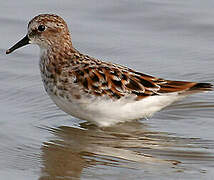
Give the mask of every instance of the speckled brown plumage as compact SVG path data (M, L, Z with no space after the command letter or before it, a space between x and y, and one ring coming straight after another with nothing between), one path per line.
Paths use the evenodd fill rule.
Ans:
M212 86L208 84L202 84L196 88L192 87L197 87L197 83L192 82L176 81L171 81L153 77L142 73L140 73L126 67L114 64L101 61L82 54L75 50L69 58L62 60L55 56L53 58L49 58L49 64L46 64L46 70L52 71L53 80L54 78L55 80L57 76L62 77L61 83L65 85L68 84L67 72L71 78L72 76L73 82L68 82L73 83L78 85L80 89L87 93L91 95L100 96L107 96L115 100L120 98L131 94L136 96L136 100L140 100L149 96L158 95L164 93L181 92L191 90L209 90Z

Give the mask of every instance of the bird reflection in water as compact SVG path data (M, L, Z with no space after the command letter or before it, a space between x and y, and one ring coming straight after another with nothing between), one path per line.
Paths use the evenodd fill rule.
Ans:
M139 122L130 122L132 123L119 124L113 127L104 128L100 128L84 123L79 128L62 126L57 128L49 128L48 130L54 135L53 139L48 142L45 142L42 147L42 161L43 166L41 170L41 176L39 180L72 179L76 178L78 179L82 176L83 172L90 167L98 166L109 167L121 167L125 168L148 169L152 171L156 171L161 168L168 168L174 171L182 171L186 169L180 166L180 161L185 160L201 158L206 161L212 157L207 153L193 150L198 148L198 144L200 144L199 139L183 138L174 137L166 133L160 132L150 132L148 126Z

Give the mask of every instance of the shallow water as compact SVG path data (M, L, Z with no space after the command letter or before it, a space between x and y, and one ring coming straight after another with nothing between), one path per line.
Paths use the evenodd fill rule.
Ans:
M87 123L67 115L57 108L45 93L41 80L38 65L38 46L29 46L18 50L10 55L5 56L5 50L25 35L28 21L34 16L40 13L56 13L62 16L67 22L73 36L73 44L79 50L92 56L128 66L143 72L167 79L186 80L214 83L214 59L214 38L213 34L214 30L214 2L194 0L186 1L182 0L175 2L168 0L159 1L155 0L147 1L110 0L101 2L97 0L85 1L47 1L30 1L24 0L20 2L1 0L0 31L1 36L0 47L0 135L0 179L8 180L12 179L23 180L36 179L40 180L71 179L157 179L212 179L214 175L214 134L213 130L214 124L214 92L196 94L157 113L149 120L127 123L107 128L98 128Z

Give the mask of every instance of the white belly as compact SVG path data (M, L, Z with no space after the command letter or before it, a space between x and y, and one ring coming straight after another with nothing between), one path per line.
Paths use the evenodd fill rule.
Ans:
M81 119L87 120L94 123L99 126L109 126L121 122L129 121L143 118L149 117L154 113L169 105L175 101L179 100L184 97L175 93L171 93L173 94L168 93L167 95L157 96L153 96L145 98L139 101L132 100L128 100L122 97L120 100L115 101L103 99L101 98L93 100L89 100L85 99L84 101L74 100L70 102L60 97L53 95L50 96L51 98L62 110L71 115Z

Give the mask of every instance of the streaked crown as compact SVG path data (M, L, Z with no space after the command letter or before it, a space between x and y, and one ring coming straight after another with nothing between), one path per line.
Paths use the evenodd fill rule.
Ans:
M66 22L60 17L54 14L40 14L32 19L29 23L28 26L28 36L30 40L30 43L38 44L39 46L43 48L48 48L46 47L59 44L63 44L66 43L71 46L71 40L68 28Z

